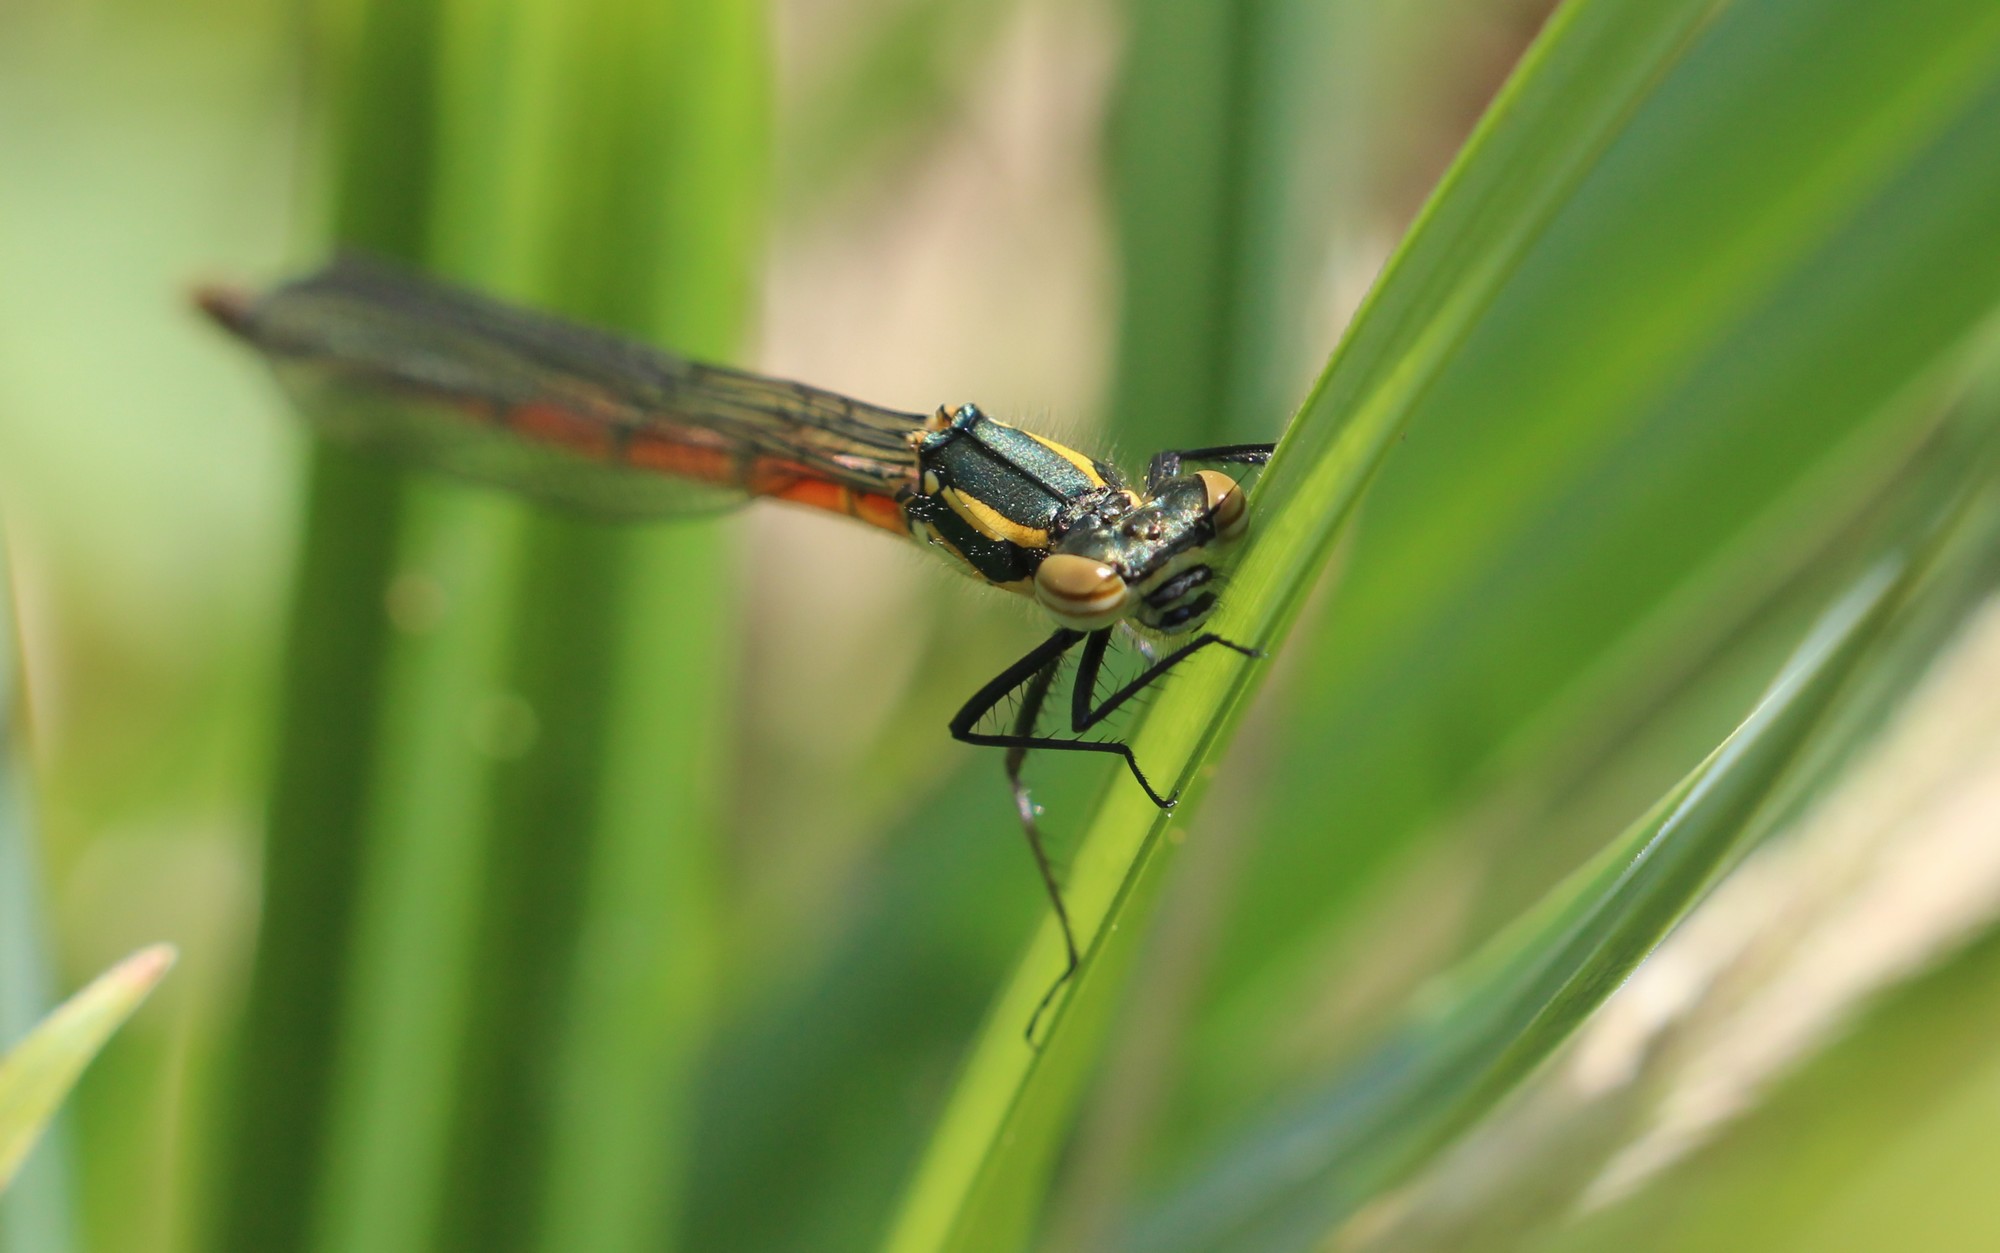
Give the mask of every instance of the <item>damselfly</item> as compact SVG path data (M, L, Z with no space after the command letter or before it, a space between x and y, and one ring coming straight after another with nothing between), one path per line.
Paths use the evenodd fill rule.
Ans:
M988 584L1033 598L1057 623L1054 634L976 691L948 724L957 740L1006 749L1005 775L1066 945L1066 968L1039 1005L1027 1032L1080 963L1078 946L1021 771L1031 749L1116 754L1155 806L1171 808L1125 742L1042 735L1043 708L1067 656L1077 651L1067 730L1081 738L1194 654L1215 645L1252 658L1256 651L1201 629L1217 605L1212 553L1242 536L1248 521L1243 489L1228 473L1191 465L1261 465L1272 453L1269 443L1158 452L1135 488L1111 464L990 418L969 403L923 415L881 408L808 386L690 361L555 317L529 312L370 261L347 258L260 296L220 288L200 292L201 307L277 366L312 421L332 436L604 517L661 518L760 496L828 510L916 540ZM1131 635L1146 665L1136 677L1100 697L1107 651L1118 629ZM1003 731L979 729L1010 698L1019 702Z

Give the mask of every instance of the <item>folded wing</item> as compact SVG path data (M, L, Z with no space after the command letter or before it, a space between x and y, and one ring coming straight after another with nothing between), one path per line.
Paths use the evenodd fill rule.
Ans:
M221 288L200 292L202 308L269 358L306 416L328 436L597 516L639 520L707 511L760 495L831 510L901 533L905 526L894 496L917 474L909 437L923 419L799 384L687 361L628 339L505 304L371 261L348 257L259 297Z

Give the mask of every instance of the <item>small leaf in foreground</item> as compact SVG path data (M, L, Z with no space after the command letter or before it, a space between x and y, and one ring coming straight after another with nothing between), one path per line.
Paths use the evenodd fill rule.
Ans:
M142 1002L171 967L177 956L174 946L162 944L143 949L111 968L57 1009L0 1060L0 1191L6 1188L83 1070L114 1032Z

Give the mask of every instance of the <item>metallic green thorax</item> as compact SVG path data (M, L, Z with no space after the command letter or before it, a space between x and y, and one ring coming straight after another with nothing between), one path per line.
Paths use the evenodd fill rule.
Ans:
M901 502L915 538L951 552L987 582L1022 590L1054 543L1080 520L1098 514L1115 517L1136 503L1116 468L1050 441L988 418L973 405L965 405L948 414L942 410L913 440L919 463L918 485Z

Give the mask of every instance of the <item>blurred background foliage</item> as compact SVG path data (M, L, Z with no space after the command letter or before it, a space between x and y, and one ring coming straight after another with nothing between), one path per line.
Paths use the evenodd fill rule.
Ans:
M948 1107L1004 1098L959 1075L974 1042L1020 1030L988 1005L1045 910L992 758L948 743L943 721L1038 625L862 530L762 507L728 520L615 533L306 446L260 374L185 311L191 280L280 275L345 240L676 346L915 410L962 399L1139 464L1157 447L1275 436L1478 117L1550 17L1544 1L589 0L15 1L0 16L0 500L22 682L1 692L0 862L0 1038L12 1040L64 989L152 940L181 947L178 972L91 1071L68 1117L0 1205L0 1250L848 1249L914 1236ZM1973 2L1582 0L1431 217L1356 341L1391 344L1496 256L1507 260L1403 416L1408 425L1192 815L1185 816L1088 1083L1025 1132L1056 1155L994 1204L1044 1248L1988 1248L2000 872L1992 444L2000 27ZM1091 764L1038 762L1036 791L1067 850L1111 778ZM1519 172L1540 213L1474 199L1481 172ZM1491 238L1506 209L1533 227L1512 253ZM1578 166L1543 169L1573 114ZM953 1248L1012 1247L996 1230L958 1227Z

